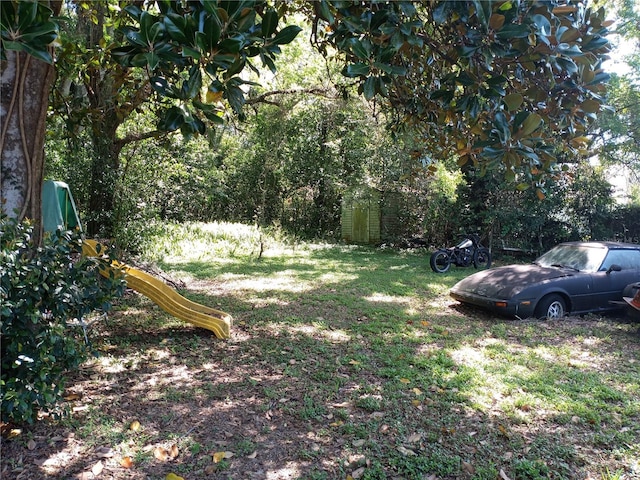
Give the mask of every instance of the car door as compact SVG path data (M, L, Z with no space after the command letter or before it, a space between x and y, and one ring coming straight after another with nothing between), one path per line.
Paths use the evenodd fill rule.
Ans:
M610 249L602 265L598 271L592 274L592 308L584 308L584 310L610 309L616 306L610 302L614 301L618 302L622 300L622 292L628 284L640 281L640 249L636 250L632 249ZM616 265L620 267L621 271L611 271L609 270L612 265Z

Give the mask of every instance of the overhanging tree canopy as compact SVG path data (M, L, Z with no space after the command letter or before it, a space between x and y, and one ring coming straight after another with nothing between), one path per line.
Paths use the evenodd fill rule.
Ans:
M241 116L248 83L241 74L246 67L257 69L252 60L259 59L265 67L274 70L280 46L289 42L301 31L297 25L281 26L287 15L300 11L313 23L313 40L321 52L328 54L330 47L338 51L345 64L343 74L353 79L360 92L368 99L384 102L396 116L396 125L411 125L423 131L425 150L435 156L445 152L458 154L459 164L500 170L521 189L533 185L541 189L545 175L557 173L561 161L574 158L586 147L589 125L602 108L607 74L600 69L609 47L606 39L608 23L603 9L592 10L579 1L468 0L425 2L348 1L290 2L240 1L165 1L123 3L129 20L121 25L117 42L102 46L126 69L140 69L153 89L162 108L160 129L179 130L184 134L202 133L211 125L220 123L226 105ZM29 2L3 2L1 53L21 50L45 60L43 36L53 31L37 25L52 24L38 4L38 15L21 14Z
M423 131L425 143L432 153L451 152L458 155L459 165L472 164L480 169L497 168L504 171L507 180L518 180L519 189L539 184L545 174L557 172L558 161L575 158L587 146L589 126L603 106L607 75L600 66L610 48L606 39L608 22L603 9L591 10L582 2L524 1L476 1L435 2L317 2L316 38L321 48L331 45L343 53L346 63L344 74L359 80L359 90L369 99L379 95L385 97L395 112L397 125L411 125Z

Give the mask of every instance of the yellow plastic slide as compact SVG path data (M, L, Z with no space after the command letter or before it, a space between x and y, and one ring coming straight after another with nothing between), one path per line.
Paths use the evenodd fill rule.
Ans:
M232 321L232 317L226 313L189 300L184 297L160 280L142 271L138 270L120 262L114 261L111 266L114 271L124 273L127 286L146 296L166 312L175 317L211 331L219 338L229 338ZM93 240L84 240L83 245L83 254L87 256L98 256L97 247L97 242ZM103 275L108 276L109 272L104 271Z

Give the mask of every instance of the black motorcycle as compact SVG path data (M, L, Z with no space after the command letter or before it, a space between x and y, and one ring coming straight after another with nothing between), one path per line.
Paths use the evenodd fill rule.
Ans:
M460 242L454 247L439 249L431 255L430 262L431 269L437 273L444 273L448 271L452 264L461 267L467 267L473 264L476 269L486 269L491 267L492 258L489 249L481 245L479 236L476 234L465 234Z

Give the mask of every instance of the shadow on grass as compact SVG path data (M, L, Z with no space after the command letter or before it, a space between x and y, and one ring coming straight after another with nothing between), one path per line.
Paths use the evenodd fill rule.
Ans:
M603 320L547 323L500 320L476 311L460 310L448 296L448 287L474 270L456 270L444 276L431 273L425 255L382 253L367 249L319 249L257 260L204 264L196 262L164 265L176 274L191 276L185 297L232 313L235 322L230 340L220 341L209 333L169 317L146 299L133 295L105 322L98 325L92 336L101 356L70 378L69 391L81 396L70 419L57 428L75 436L56 435L66 441L43 442L42 449L15 449L11 457L47 461L30 469L42 478L71 478L102 461L112 478L163 478L172 471L186 478L275 479L342 479L357 472L363 478L497 478L501 470L511 478L561 478L598 476L603 469L631 471L631 458L637 451L640 375L633 367L640 359L640 348L626 330ZM176 444L180 453L172 462L155 459L154 450ZM36 426L32 436L49 438L44 426ZM133 467L122 468L120 461L130 455ZM215 464L213 453L231 453ZM100 457L101 448L110 449L112 457ZM140 421L140 430L129 429L133 421Z

